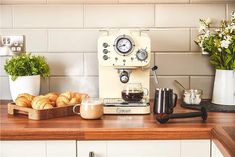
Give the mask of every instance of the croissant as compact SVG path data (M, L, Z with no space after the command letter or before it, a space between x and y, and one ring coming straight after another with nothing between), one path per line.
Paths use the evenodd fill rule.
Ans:
M49 93L44 96L47 97L50 101L52 106L55 107L56 105L56 101L59 95L58 93Z
M16 99L15 102L17 106L26 107L31 107L31 103L35 96L25 93L21 94L19 94Z
M38 96L34 98L32 102L32 108L37 110L48 109L53 108L53 107L49 99L50 98L48 98L44 96Z
M80 104L82 99L86 96L88 95L86 94L82 94L74 92L67 92L60 94L60 95L57 99L56 103L57 107L65 106L70 105Z

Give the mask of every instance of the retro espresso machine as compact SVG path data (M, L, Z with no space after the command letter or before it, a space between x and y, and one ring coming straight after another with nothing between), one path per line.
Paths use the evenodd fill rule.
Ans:
M109 31L107 30L102 34L98 40L98 50L99 72L99 97L104 99L104 114L146 114L150 113L149 98L150 66L151 48L150 43L150 39L144 31L133 31L127 30ZM138 84L144 91L143 98L129 101L131 99L123 99L123 92L125 88L129 88L126 86L130 86L133 84Z

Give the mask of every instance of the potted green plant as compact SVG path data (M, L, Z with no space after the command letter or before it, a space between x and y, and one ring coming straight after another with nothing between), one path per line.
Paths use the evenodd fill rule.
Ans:
M231 21L221 20L221 28L211 29L211 20L200 19L200 23L199 34L196 40L195 39L196 44L200 46L203 52L208 54L210 58L210 63L215 67L216 71L214 85L213 93L212 102L216 104L227 105L235 105L235 11L231 15Z
M33 55L30 53L24 53L17 55L13 56L9 59L7 59L4 68L7 74L9 74L9 78L11 95L14 102L18 94L24 93L28 93L34 95L39 95L40 89L40 76L44 77L48 77L50 73L49 65L47 63L44 57L42 56L37 56Z

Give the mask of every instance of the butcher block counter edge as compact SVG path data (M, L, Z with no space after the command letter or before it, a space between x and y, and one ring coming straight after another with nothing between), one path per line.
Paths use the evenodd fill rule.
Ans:
M46 127L40 127L40 125L34 125L41 122L39 121L31 124L35 124L30 127L30 122L26 119L21 117L20 116L21 120L13 120L13 124L8 125L8 122L12 120L12 116L7 115L7 101L2 101L0 106L1 110L0 120L1 124L0 135L0 140L168 140L191 139L212 139L213 141L219 148L225 157L235 157L235 124L233 120L228 123L224 124L211 124L209 119L208 124L196 125L194 126L183 122L181 127L178 125L174 125L175 123L165 125L165 126L158 124L161 127L153 127L149 126L137 127L122 127L115 127L109 128L104 126L89 127L50 127L49 125ZM235 114L228 113L230 114L229 118L235 118ZM216 113L212 113L211 117L215 117ZM65 117L73 120L73 116ZM43 123L46 124L48 120L44 120ZM220 118L223 113L219 113ZM18 122L20 127L16 127ZM26 126L20 124L25 124L28 123ZM152 118L146 120L152 120L153 116ZM180 113L182 110L180 107ZM189 110L183 109L187 111Z

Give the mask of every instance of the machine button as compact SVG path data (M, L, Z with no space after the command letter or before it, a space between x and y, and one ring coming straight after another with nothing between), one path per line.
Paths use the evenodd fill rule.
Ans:
M141 61L143 61L147 59L148 55L147 51L145 50L147 49L139 49L136 54L137 59Z
M106 48L109 46L108 43L103 43L103 47Z
M108 58L107 54L106 56L105 54L103 57L104 60L107 60Z
M103 53L106 54L109 52L107 49L103 49Z
M11 49L14 53L16 51L16 47L11 47Z
M17 51L21 52L20 51L22 50L21 47L17 47Z

